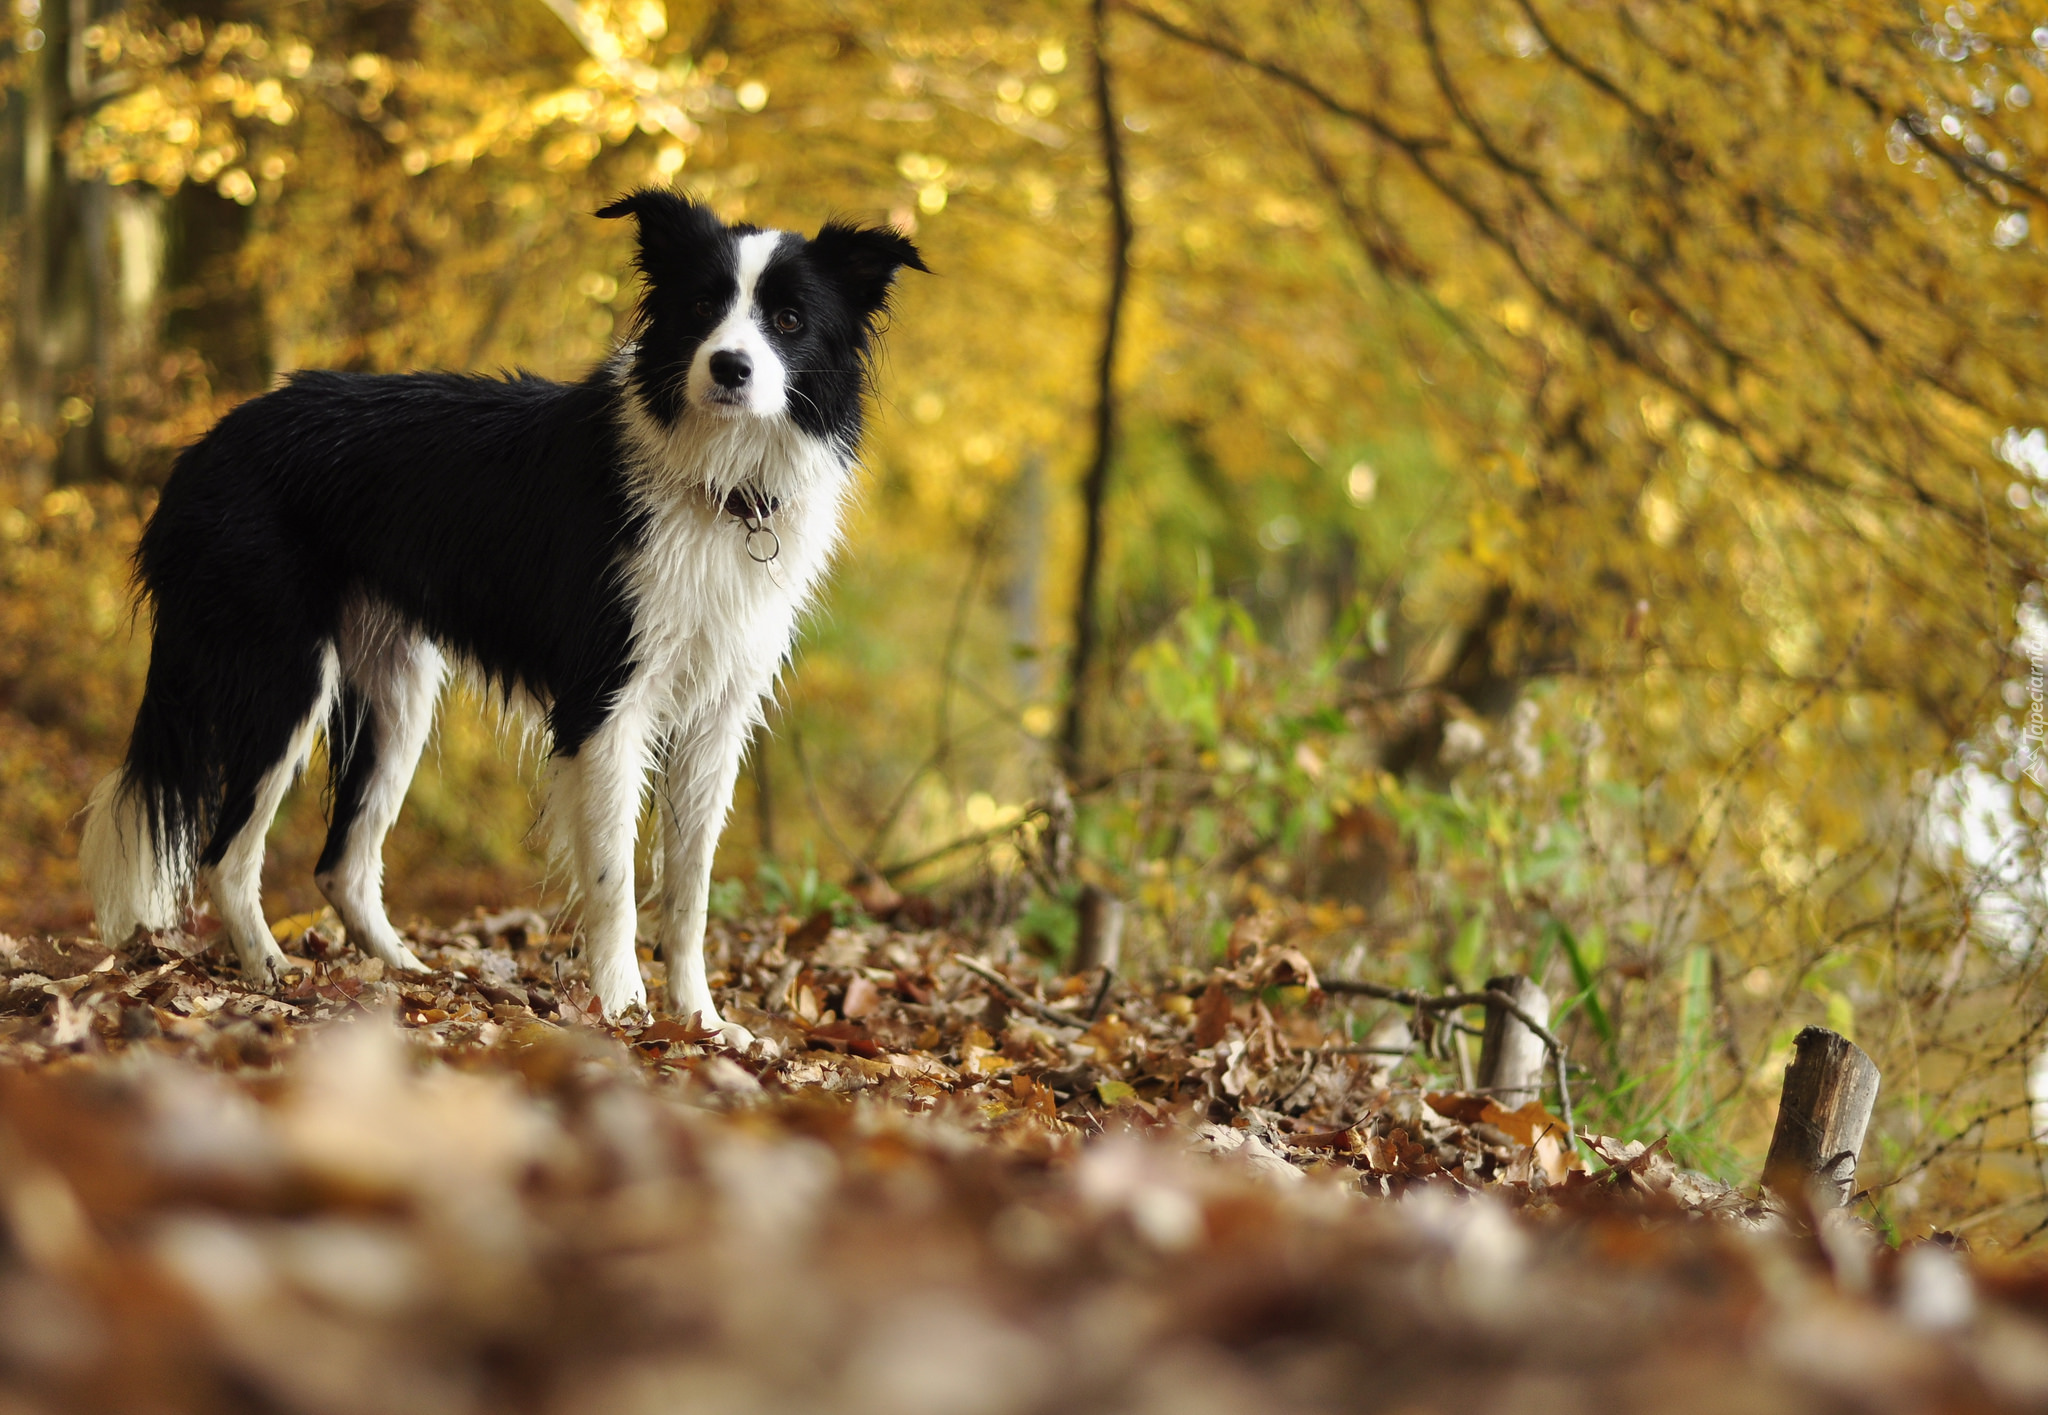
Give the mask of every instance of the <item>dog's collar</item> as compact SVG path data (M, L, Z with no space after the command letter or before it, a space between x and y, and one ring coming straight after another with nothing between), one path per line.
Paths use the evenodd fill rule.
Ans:
M726 513L744 522L752 520L765 520L779 508L779 498L769 496L758 490L735 486L724 498L723 508Z
M722 510L746 527L745 547L749 556L758 563L768 564L779 556L779 536L768 524L769 518L779 509L780 501L761 490L740 486L732 489L724 496Z

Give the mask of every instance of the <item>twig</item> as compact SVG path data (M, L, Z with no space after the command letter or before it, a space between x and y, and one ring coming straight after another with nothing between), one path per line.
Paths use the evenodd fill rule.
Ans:
M1105 966L1101 982L1087 1014L1088 1019L1091 1023L1097 1019L1116 979L1116 974L1113 968Z
M1061 1014L1023 991L990 966L967 955L954 953L953 960L995 987L1012 1002L1038 1018L1051 1024L1085 1032L1088 1026L1072 1017Z
M1543 1042L1552 1060L1561 1114L1568 1137L1576 1144L1576 1130L1567 1078L1567 1054L1565 1048L1544 1023L1537 1020L1507 993L1492 989L1475 993L1430 994L1357 980L1322 979L1320 986L1327 993L1362 995L1396 1003L1426 1012L1451 1011L1474 1006L1496 1007L1516 1018Z
M1036 816L1044 814L1044 803L1032 802L1018 818L1000 825L967 834L917 856L881 868L876 872L883 878L891 882L957 851L981 845L1013 833Z

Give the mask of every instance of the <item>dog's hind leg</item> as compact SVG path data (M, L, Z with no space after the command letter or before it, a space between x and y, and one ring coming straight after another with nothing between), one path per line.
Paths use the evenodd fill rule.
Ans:
M573 891L580 899L582 929L591 985L609 1019L645 1005L646 995L636 953L637 908L634 887L634 855L641 795L649 763L651 727L646 710L631 698L611 704L594 731L570 737L565 747L563 727L557 725L557 755L549 783L546 815L557 855L567 864ZM582 717L574 704L568 713L558 701L556 722Z
M223 801L212 839L200 857L201 873L235 950L245 977L261 987L278 983L290 965L271 935L261 904L260 890L265 838L287 788L306 764L314 734L326 716L338 677L334 647L323 642L315 650L314 661L299 672L274 668L272 678L251 694L262 697L254 709L244 703L250 729L225 765Z
M751 721L751 712L733 708L695 730L677 734L663 767L663 801L668 817L663 835L663 896L660 944L667 971L666 998L668 1008L685 1019L695 1016L702 1026L719 1030L727 1044L744 1051L755 1039L745 1028L721 1018L707 980L703 950L711 870L721 829L730 804Z
M343 635L343 680L328 735L332 781L332 820L315 875L319 888L340 915L350 943L398 970L426 971L389 922L383 898L383 843L399 812L430 732L447 667L440 651L431 643L365 610L351 615Z

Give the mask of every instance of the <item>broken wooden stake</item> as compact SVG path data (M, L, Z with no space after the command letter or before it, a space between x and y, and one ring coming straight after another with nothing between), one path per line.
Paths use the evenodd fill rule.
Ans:
M1763 1175L1764 1188L1794 1203L1804 1200L1823 1210L1842 1207L1854 1191L1855 1169L1879 1088L1881 1074L1873 1061L1847 1038L1824 1028L1808 1026L1795 1037L1795 1055L1785 1074L1779 1112Z
M1077 974L1100 968L1114 972L1120 964L1120 947L1124 918L1124 905L1117 896L1093 883L1082 886L1078 903L1078 923L1076 947L1070 971Z
M1542 1081L1548 1057L1544 1039L1504 1007L1488 1003L1476 1084L1506 1110L1514 1110L1541 1098ZM1507 995L1528 1015L1547 1025L1550 1014L1550 1001L1541 988L1526 976L1506 975L1487 979L1486 990Z

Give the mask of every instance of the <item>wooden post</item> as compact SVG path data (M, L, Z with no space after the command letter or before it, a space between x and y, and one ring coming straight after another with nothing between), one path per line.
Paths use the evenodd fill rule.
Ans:
M1540 1098L1546 1070L1547 1051L1542 1039L1506 1009L1489 1004L1483 1034L1477 1082L1503 1109L1514 1110ZM1487 979L1486 990L1507 994L1528 1014L1547 1025L1551 1011L1548 997L1536 983L1524 976L1506 975Z
M1078 923L1076 944L1071 971L1077 974L1098 969L1116 970L1120 963L1120 947L1124 916L1123 902L1109 891L1091 883L1082 888L1078 903Z
M1795 1056L1785 1073L1780 1108L1763 1175L1764 1187L1792 1202L1809 1201L1818 1209L1841 1208L1854 1191L1855 1169L1880 1085L1879 1069L1862 1050L1832 1030L1809 1026L1795 1037Z

